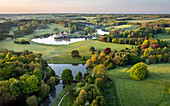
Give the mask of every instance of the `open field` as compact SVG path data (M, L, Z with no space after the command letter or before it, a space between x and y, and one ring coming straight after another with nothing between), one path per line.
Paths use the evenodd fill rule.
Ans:
M170 29L170 27L168 27L165 29L165 33L155 34L154 36L159 39L162 40L168 41L170 44L170 35L167 34L167 30Z
M92 42L77 48L73 49L74 50L78 50L80 54L80 56L84 56L87 60L88 59L91 57L90 47L92 47L92 46L96 49L96 53L98 50L102 50L101 51L107 47L109 47L113 50L115 49L119 50L120 49L133 47L131 45L127 45L121 44L110 43L98 41L89 40L87 41L82 41L85 42L94 41ZM65 52L60 55L58 55L54 57L48 59L46 60L50 63L84 63L87 61L82 61L81 58L71 58L71 52L72 50ZM79 44L83 42L76 42L78 43L73 43L79 45L81 45ZM71 45L67 45L70 46L74 44L69 44Z
M161 105L166 106L170 105L170 101L167 100L170 98L170 96L168 93L168 89L170 89L170 72L167 70L170 69L170 64L154 64L148 66L149 71L150 71L148 76L144 79L140 81L137 81L133 80L130 78L128 70L129 70L131 66L124 67L120 67L112 70L109 70L109 74L113 81L115 82L117 90L120 100L120 104L123 106L140 106L141 104L146 106L157 105Z
M114 28L110 30L113 31L115 29L121 29L119 28L126 30L133 30L137 29L137 25L122 25L118 26L114 26ZM109 27L104 28L108 30L109 30Z
M143 20L126 20L129 22L142 23L146 22L150 22L154 21L161 20L161 18L159 19L155 19Z

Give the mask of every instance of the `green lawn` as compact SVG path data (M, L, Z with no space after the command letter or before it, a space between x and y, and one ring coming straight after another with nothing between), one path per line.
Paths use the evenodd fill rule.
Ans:
M114 26L114 28L110 30L113 31L115 29L119 29L120 28L126 30L133 30L137 29L137 25L121 25L117 26ZM104 28L108 30L109 30L109 27Z
M109 71L109 74L113 81L115 82L117 91L120 99L120 104L123 106L146 106L161 105L166 106L170 105L170 101L167 100L170 99L170 95L168 93L168 89L170 89L170 71L167 70L170 70L170 64L152 64L154 65L149 65L148 68L150 72L146 79L139 81L132 80L129 76L129 72L128 71L131 66L124 67L120 67Z
M158 34L155 34L154 36L159 39L162 40L168 41L170 44L170 35L169 35L166 33L162 33Z
M75 86L76 85L66 85L64 89L62 91L58 97L56 102L55 102L53 106L58 106L58 104L63 96ZM73 98L73 96L71 94L70 92L67 96L66 95L61 104L61 106L67 106L68 104L68 102L72 102Z

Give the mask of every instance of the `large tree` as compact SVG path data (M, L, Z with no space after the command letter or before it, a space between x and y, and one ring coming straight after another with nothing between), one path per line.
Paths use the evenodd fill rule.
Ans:
M65 69L62 74L61 77L62 75L62 80L66 83L70 83L73 79L72 71L69 69Z

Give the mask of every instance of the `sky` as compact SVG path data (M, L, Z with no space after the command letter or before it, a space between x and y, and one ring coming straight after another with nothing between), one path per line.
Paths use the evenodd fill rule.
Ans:
M170 13L170 0L0 0L0 14L17 13Z

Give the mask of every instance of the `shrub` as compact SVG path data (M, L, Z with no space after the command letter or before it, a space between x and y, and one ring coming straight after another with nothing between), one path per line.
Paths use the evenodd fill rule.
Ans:
M79 54L78 50L73 50L71 53L72 58L80 57L79 56Z
M84 83L80 82L75 86L79 87L83 87L84 85Z
M111 49L109 48L106 48L105 47L104 52L107 56L111 51Z
M158 63L162 62L163 58L163 56L161 55L156 55L156 59L157 63Z
M90 51L95 51L95 49L96 48L92 47L91 46Z
M111 69L117 68L116 67L112 62L110 63L109 64L107 67L108 70Z
M168 29L167 32L167 34L170 34L170 29Z
M133 66L129 71L130 71L130 77L135 80L140 80L147 76L148 72L147 67L147 65L141 62L142 63L138 63Z
M35 95L32 96L26 99L27 105L30 106L38 106L37 99Z
M96 78L95 83L96 84L98 88L103 89L104 82L103 81L101 78Z
M142 49L145 49L149 47L148 45L142 45Z
M154 55L150 55L148 58L149 62L149 64L155 64L156 63L156 59Z
M160 48L162 47L158 44L155 44L154 48Z
M48 79L47 84L51 86L51 87L55 86L56 82L54 81L56 80L55 77L51 76L49 80Z
M41 84L40 90L39 94L43 97L49 96L48 95L50 90L50 86L46 84Z
M75 77L76 80L79 81L82 79L82 73L79 71L77 75Z
M62 75L62 79L65 83L69 83L74 80L73 79L72 71L70 69L66 69L62 72L61 77Z
M85 60L85 57L83 56L82 55L81 60Z
M92 63L91 59L88 59L86 62L86 67L88 68L92 67Z
M104 79L107 78L107 72L105 66L102 64L100 64L96 66L93 70L93 76L94 74L96 78L100 78Z

